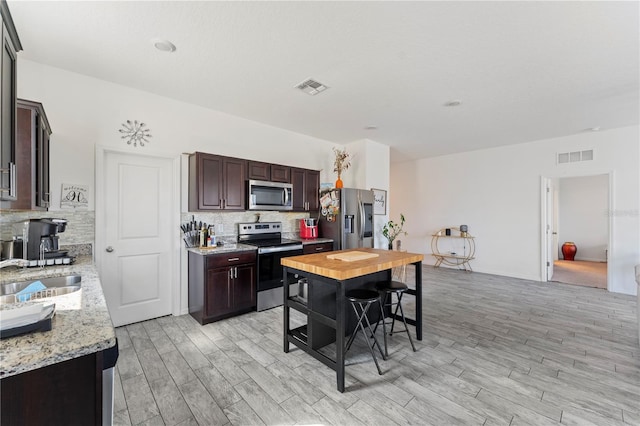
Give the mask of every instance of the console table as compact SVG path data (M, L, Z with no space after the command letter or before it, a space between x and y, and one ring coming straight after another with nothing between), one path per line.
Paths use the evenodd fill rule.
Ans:
M292 343L335 371L337 375L337 390L344 393L345 363L343 348L346 342L345 335L353 330L355 322L346 312L347 302L345 296L345 291L357 288L375 288L376 283L390 279L392 268L411 264L415 265L415 289L408 289L407 294L414 296L416 309L415 318L406 318L407 322L415 326L417 339L422 341L422 254L366 248L288 257L281 259L284 280L291 273L295 273L307 280L308 291L304 299L298 296L289 296L289 286L284 285L284 352L288 353ZM328 258L329 254L356 252L376 253L377 257L352 262ZM290 308L307 315L307 324L294 329L290 329ZM330 354L321 350L335 341L335 354Z
M462 232L455 226L450 228L442 228L432 236L431 246L432 254L436 259L434 267L438 267L443 264L450 266L458 267L469 272L473 272L469 262L475 258L475 238L466 232ZM457 247L453 247L453 251L449 251L443 250L443 240L451 239L452 242L457 243ZM449 235L446 234L449 229Z

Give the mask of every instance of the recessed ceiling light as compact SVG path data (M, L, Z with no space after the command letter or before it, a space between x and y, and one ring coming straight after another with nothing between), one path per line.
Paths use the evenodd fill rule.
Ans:
M444 104L445 107L454 107L459 106L463 103L459 100L452 100L445 103Z
M369 125L364 127L365 130L376 130L379 128L375 125Z
M152 39L152 43L153 43L155 48L161 51L170 53L176 51L176 47L174 44L167 40L161 39L155 38L157 39Z
M597 132L601 130L601 127L597 126L596 127L592 127L592 128L585 129L585 131L593 132Z

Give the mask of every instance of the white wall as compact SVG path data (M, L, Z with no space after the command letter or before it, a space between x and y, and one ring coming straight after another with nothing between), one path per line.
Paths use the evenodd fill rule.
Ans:
M321 181L335 180L333 173L333 143L292 132L119 85L20 59L18 70L18 97L42 102L52 127L51 146L51 172L52 210L59 209L61 183L87 184L91 187L89 209L94 210L94 160L95 146L120 147L139 153L178 155L184 152L199 151L321 170ZM123 142L118 131L127 119L144 121L152 131L151 143L142 148L130 146Z
M597 175L580 177L559 179L559 201L558 208L559 216L558 239L558 250L566 241L575 242L577 249L575 260L597 261L606 262L606 252L609 240L608 233L609 218L607 214L608 210L608 192L609 188L608 175Z
M535 280L541 280L541 176L552 178L612 173L613 179L612 203L614 208L609 214L612 219L611 237L613 242L609 252L610 291L636 294L633 267L640 259L640 208L639 127L633 126L598 132L584 133L559 138L400 163L391 165L392 213L403 211L407 217L405 244L407 250L430 254L431 233L443 227L467 223L471 235L476 236L476 260L471 262L475 271ZM556 153L594 149L594 161L556 165Z

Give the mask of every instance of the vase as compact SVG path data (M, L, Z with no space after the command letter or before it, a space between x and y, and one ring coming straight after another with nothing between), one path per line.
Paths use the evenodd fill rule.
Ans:
M337 189L343 188L343 182L340 177L340 175L338 175L338 178L335 183L335 188L339 188Z
M565 242L562 246L562 248L561 248L564 260L573 261L577 252L577 248L574 242Z

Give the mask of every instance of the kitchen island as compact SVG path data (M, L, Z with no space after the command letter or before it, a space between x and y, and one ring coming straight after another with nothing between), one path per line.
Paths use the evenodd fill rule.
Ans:
M284 302L284 352L288 353L292 343L337 372L337 389L343 393L345 388L344 382L345 362L343 350L345 343L345 335L353 329L352 320L346 313L347 303L344 292L352 289L361 288L375 289L376 283L390 280L392 268L411 264L415 265L415 289L409 289L406 293L416 297L416 307L415 318L406 318L409 324L415 325L417 339L422 341L422 254L366 248L356 249L289 257L282 259L284 278L289 273L295 273L307 280L307 297L294 296L290 297L287 286L285 286ZM307 315L307 324L294 329L290 328L290 308ZM361 260L349 261L328 258L328 256L346 254L363 253L374 257ZM322 349L334 342L336 348L333 355Z
M0 284L71 275L82 275L81 290L64 295L18 304L0 305L0 310L13 309L25 304L53 302L57 305L51 331L37 332L11 337L0 341L0 385L2 389L2 424L41 424L46 423L69 424L75 423L97 424L102 422L102 394L103 352L116 346L116 337L97 272L90 256L78 257L75 264L24 269L12 267L2 269Z

